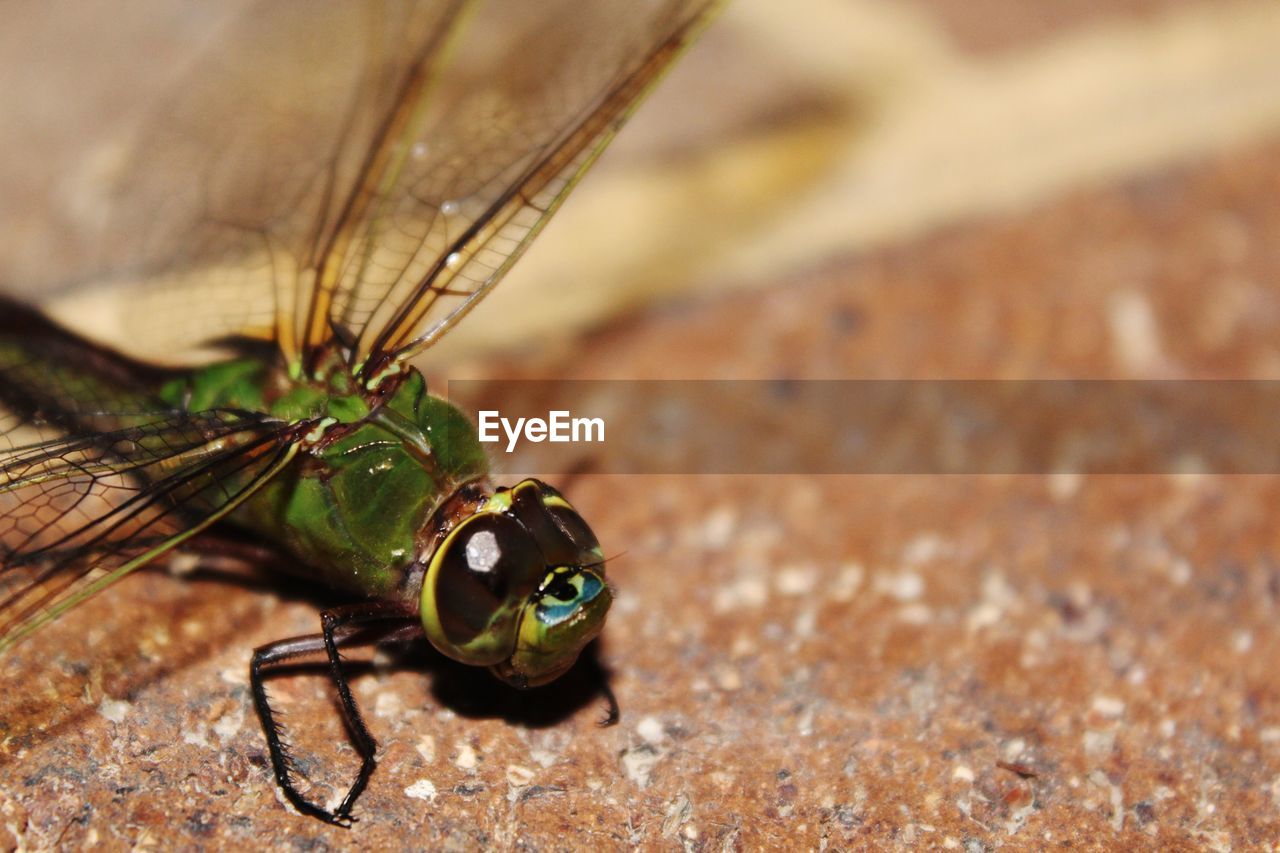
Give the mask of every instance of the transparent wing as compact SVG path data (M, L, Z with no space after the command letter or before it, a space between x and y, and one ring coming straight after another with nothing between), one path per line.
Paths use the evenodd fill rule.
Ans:
M192 537L231 511L285 465L295 451L290 427L263 416L237 411L184 412L162 410L142 390L110 372L118 368L94 362L92 350L55 336L0 335L0 652L59 613Z
M0 36L0 93L7 117L0 134L0 278L7 290L55 307L54 315L77 331L154 362L181 362L204 344L232 335L274 339L292 356L321 253L331 249L340 221L352 217L347 205L369 169L374 142L402 99L410 68L433 61L464 5L460 0L271 0L214 5L190 0L155 0L133 4L41 1L10 17Z
M388 140L388 165L379 192L354 228L350 247L326 261L336 265L330 296L321 289L318 307L336 327L358 330L354 359L401 360L435 342L498 282L646 93L707 20L714 4L701 0L556 2L485 4L431 86L425 85L400 107L413 115L400 140Z
M74 302L76 329L155 360L178 361L208 343L233 334L275 339L289 358L322 346L338 331L357 346L352 360L402 358L436 340L496 283L642 96L710 15L713 0L497 0L469 3L458 0L279 0L217 4L155 0L149 4L75 3L52 15L48 4L23 0L31 6L0 34L0 95L12 120L0 131L0 279L42 295L73 290L90 298ZM83 127L68 126L64 116L80 114ZM66 139L95 139L93 145L66 145ZM48 224L33 239L31 222Z

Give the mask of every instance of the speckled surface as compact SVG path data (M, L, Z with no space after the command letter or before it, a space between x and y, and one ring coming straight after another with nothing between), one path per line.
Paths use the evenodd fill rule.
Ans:
M348 832L298 817L279 801L247 694L247 659L254 645L316 629L321 599L304 590L144 572L74 612L6 662L0 709L0 847L190 847L527 849L633 848L1269 849L1280 836L1280 548L1280 482L1274 477L1035 477L612 477L584 474L569 485L570 495L602 537L619 594L599 654L624 710L620 726L597 729L604 706L587 671L542 690L520 695L419 649L381 656L353 682L381 748L380 763ZM966 223L870 255L826 259L763 291L690 299L610 326L531 362L527 353L495 356L475 368L487 376L671 377L1275 377L1280 369L1280 139L1231 148L1181 168L1068 194L1033 209ZM355 765L322 675L275 680L271 687L321 799L345 784Z
M1280 831L1280 689L1271 666L1280 650L1276 479L1203 477L580 478L571 494L619 557L609 569L621 592L600 654L625 710L622 725L601 731L590 678L520 696L419 653L356 678L356 689L384 751L352 834L299 819L277 801L245 690L245 661L253 645L313 628L315 603L212 581L143 576L80 610L21 654L13 689L0 702L6 780L0 811L10 844L175 842L228 844L269 838L278 845L577 846L813 847L891 844L1260 846ZM1159 179L1079 195L1015 219L973 224L921 243L798 277L773 293L699 302L606 330L583 342L572 358L628 374L794 375L846 369L852 375L999 374L1032 364L1043 373L1129 374L1112 308L1118 293L1151 309L1157 351L1184 373L1255 376L1271 363L1280 263L1261 235L1275 226L1278 147L1246 149ZM288 723L316 759L303 764L324 786L339 783L351 761L320 677L275 682ZM1194 305L1193 264L1202 283L1236 284L1247 306L1217 335ZM1095 272L1106 258L1126 259L1114 282ZM591 373L553 362L537 370Z

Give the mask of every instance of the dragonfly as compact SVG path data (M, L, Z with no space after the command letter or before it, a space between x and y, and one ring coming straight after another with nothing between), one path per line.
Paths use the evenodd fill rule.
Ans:
M249 682L279 788L300 813L345 827L375 767L377 746L349 688L342 651L358 646L423 637L441 653L520 688L542 685L565 673L602 629L613 596L597 536L561 492L536 479L496 487L473 425L459 409L432 393L412 361L447 334L497 285L646 94L718 11L715 0L563 0L271 2L218 6L172 0L142 9L153 17L119 29L141 41L149 23L193 20L214 34L176 70L138 79L138 96L152 99L106 152L71 154L84 167L73 236L44 268L8 258L4 269L30 271L28 293L109 292L117 309L91 312L129 347L112 347L9 296L0 303L0 654L135 571L199 549L208 538L248 536L268 545L297 577L341 591L352 603L322 611L319 633L270 643L253 651ZM307 796L265 684L269 673L306 656L322 656L362 765L333 809ZM38 63L42 44L76 45L56 21L0 37L0 50L28 50ZM141 49L80 32L91 51L83 86ZM58 79L59 68L37 67L13 85ZM139 12L107 4L113 22ZM612 721L618 706L605 684Z

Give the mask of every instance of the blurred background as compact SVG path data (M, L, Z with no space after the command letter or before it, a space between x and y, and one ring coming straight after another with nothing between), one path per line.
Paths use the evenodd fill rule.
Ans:
M828 263L939 232L958 222L1016 212L1082 189L1159 174L1222 149L1269 137L1280 124L1280 17L1268 3L1129 2L1109 4L1057 0L1024 10L1018 3L874 2L814 0L800 16L770 3L731 3L722 21L672 74L575 199L481 314L449 342L441 357L532 335L556 338L566 322L591 323L683 289L776 288ZM847 362L830 366L834 377L866 371ZM888 376L901 375L902 364L872 368Z
M565 488L603 540L619 595L599 654L625 711L620 727L599 731L589 684L514 696L430 659L365 673L354 685L384 752L361 809L361 842L455 847L584 846L708 849L912 847L1262 848L1280 836L1280 543L1276 478L1194 470L1171 476L603 476L592 459ZM1272 0L896 0L810 0L802 5L738 0L663 84L499 290L422 363L432 379L1276 378L1280 361L1280 9ZM277 803L243 682L250 648L286 634L314 631L316 603L306 597L143 575L76 612L19 675L35 689L0 703L1 822L17 844L219 840L279 833L280 844L345 844L349 838L298 819ZM349 764L322 678L272 687L318 757L309 771L337 786ZM44 196L26 188L24 205L0 206L4 232L25 237L4 277L17 282L58 244L38 215ZM105 296L25 288L71 325ZM105 627L124 601L146 610L148 624L127 634ZM0 36L0 63L21 53Z

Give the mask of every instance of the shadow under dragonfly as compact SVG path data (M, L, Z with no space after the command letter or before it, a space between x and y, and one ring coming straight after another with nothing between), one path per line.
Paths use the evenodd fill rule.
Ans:
M164 702L163 698L142 696L158 683L177 678L211 657L242 651L246 677L253 646L266 639L262 626L274 607L297 603L319 611L350 601L342 595L279 571L272 562L283 558L263 553L241 562L236 558L255 553L256 545L218 537L201 544L207 558L181 578L165 567L148 567L113 595L115 615L137 611L143 616L121 619L118 631L109 632L99 644L74 636L50 654L55 665L39 671L24 666L26 686L0 697L0 769L11 764L26 752L78 729L99 712L99 702L107 697L134 702ZM344 655L346 676L353 683L377 673L409 671L423 676L432 702L467 719L495 718L534 729L557 725L589 706L598 706L600 721L606 718L609 673L600 661L598 640L586 648L575 666L553 684L521 691L504 684L484 670L445 658L421 636ZM276 684L295 676L326 677L327 666L323 656L287 664L272 671L270 681ZM150 629L171 635L162 656L139 654L137 632ZM247 686L226 685L226 692L251 712ZM98 682L100 695L85 699L84 679ZM186 623L199 623L203 629L194 637L181 628ZM266 594L275 600L265 609L253 603ZM167 709L142 706L140 712L161 715ZM37 648L50 637L43 633L31 642ZM70 617L95 617L90 607ZM53 679L38 690L32 678ZM60 624L46 630L63 631L72 625ZM342 718L334 698L332 712Z

